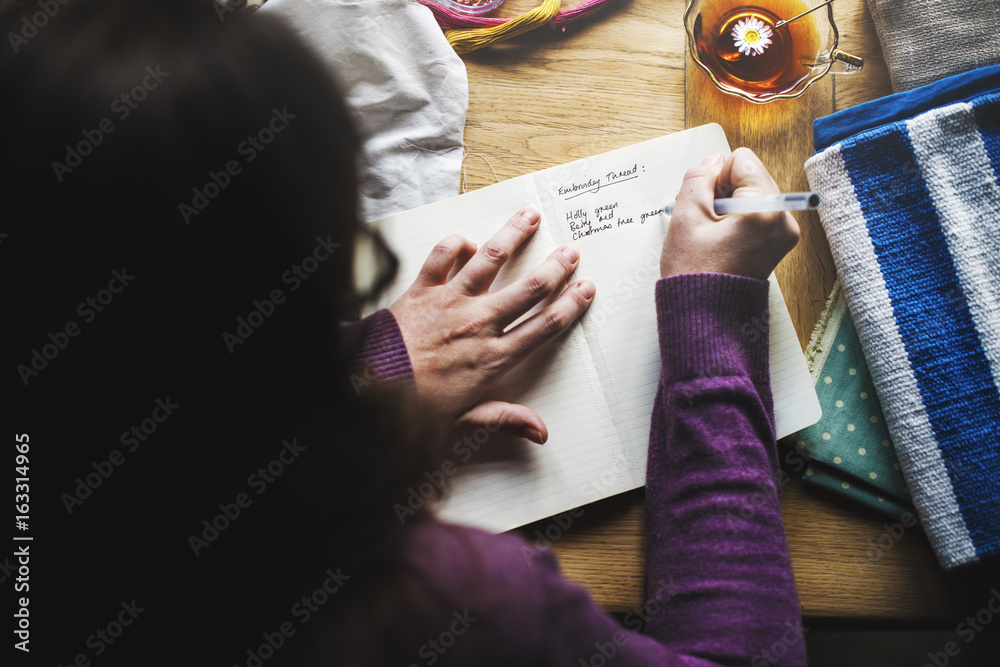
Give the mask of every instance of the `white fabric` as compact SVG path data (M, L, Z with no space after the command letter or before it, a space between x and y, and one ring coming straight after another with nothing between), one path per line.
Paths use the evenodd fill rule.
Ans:
M468 83L465 65L447 41L429 9L411 0L270 0L257 11L281 15L326 62L354 114L356 126L363 139L360 214L365 222L458 194L463 150L463 133L468 103Z

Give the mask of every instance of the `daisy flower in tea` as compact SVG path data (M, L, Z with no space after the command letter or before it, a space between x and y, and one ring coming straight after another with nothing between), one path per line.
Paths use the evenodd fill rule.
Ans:
M771 38L772 32L770 27L756 17L750 17L737 22L731 33L735 41L735 46L741 54L755 56L761 54L772 42Z

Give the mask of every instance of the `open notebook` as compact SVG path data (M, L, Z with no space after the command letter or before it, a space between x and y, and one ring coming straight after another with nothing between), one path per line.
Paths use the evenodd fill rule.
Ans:
M713 152L730 153L722 127L711 124L516 178L466 194L374 221L401 262L397 277L376 306L389 306L412 282L434 244L451 233L459 233L481 245L501 227L518 208L532 203L543 215L537 232L501 271L492 289L500 289L537 266L560 245L569 242L580 249L581 259L575 275L593 280L598 292L588 312L563 337L535 353L487 396L522 403L537 411L549 427L549 441L541 447L524 441L509 457L470 457L470 447L456 445L450 453L458 471L451 480L452 490L440 512L442 518L499 532L644 485L651 412L658 382L659 356L654 298L659 254L668 218L658 211L676 196L685 171ZM778 438L817 422L822 412L782 296L772 274L770 296L771 328L770 359ZM747 323L748 336L761 335L755 323ZM500 448L498 435L480 449Z

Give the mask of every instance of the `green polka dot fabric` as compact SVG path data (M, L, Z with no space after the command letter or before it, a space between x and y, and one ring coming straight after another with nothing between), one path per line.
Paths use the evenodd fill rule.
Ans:
M894 517L912 509L909 496L855 328L838 282L807 350L807 356L824 417L816 424L795 435L795 448L809 462L803 478L806 482L840 494Z
M843 495L897 519L907 512L913 516L913 507L907 503L873 489L868 485L854 482L821 464L814 466L810 466L806 469L805 478L810 484L824 488L835 493Z

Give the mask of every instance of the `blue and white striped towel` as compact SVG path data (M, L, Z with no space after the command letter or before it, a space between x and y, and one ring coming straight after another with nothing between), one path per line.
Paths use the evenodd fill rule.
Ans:
M1000 554L1000 184L1000 67L989 67L847 110L816 122L817 153L805 164L811 187L822 195L821 217L845 292L913 501L943 568L950 569Z

